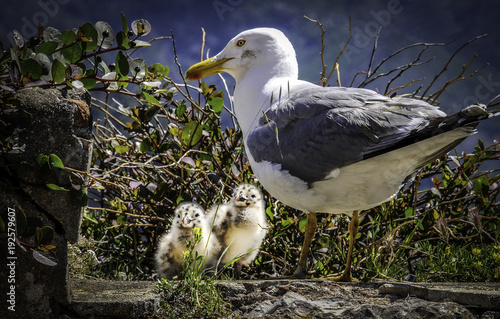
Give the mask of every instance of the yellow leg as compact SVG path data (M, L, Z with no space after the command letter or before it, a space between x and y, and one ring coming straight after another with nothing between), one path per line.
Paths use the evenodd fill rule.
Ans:
M298 278L305 278L307 275L307 261L310 250L310 247L314 237L317 227L317 219L315 213L307 213L307 220L305 228L305 237L299 260L298 266L293 276L293 277Z
M348 255L347 256L346 267L342 275L332 278L332 280L337 281L348 282L352 281L351 273L351 269L352 257L354 246L359 227L359 220L358 211L354 211L350 222L348 227L350 235Z

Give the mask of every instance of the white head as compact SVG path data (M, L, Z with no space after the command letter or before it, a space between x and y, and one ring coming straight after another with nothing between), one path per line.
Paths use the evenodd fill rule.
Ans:
M234 191L232 200L235 205L242 208L247 207L254 207L262 204L263 200L262 196L258 188L250 184L240 184Z
M171 225L181 228L191 229L195 227L202 227L204 220L205 216L205 212L203 208L199 204L190 202L184 202L177 207L174 212L174 218Z
M225 48L214 57L191 66L186 73L186 79L191 80L197 80L207 76L219 73L226 72L235 78L237 84L250 71L263 72L270 77L288 77L296 79L298 76L298 67L294 48L288 39L281 31L271 28L257 28L244 31L239 34L229 41Z

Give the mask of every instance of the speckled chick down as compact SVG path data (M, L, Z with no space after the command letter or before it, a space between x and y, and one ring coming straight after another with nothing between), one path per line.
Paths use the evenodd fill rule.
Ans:
M194 250L205 257L205 268L213 267L216 263L215 253L220 250L220 246L215 238L209 241L210 227L204 210L199 204L190 202L183 202L174 210L174 218L170 229L160 240L158 248L155 257L156 269L159 276L171 279L175 276L180 274L182 270L182 253L187 250L186 246L188 241L194 240L192 233L194 227L200 228L202 233L202 240L195 246Z
M244 256L235 263L235 278L240 278L241 265L247 265L253 261L256 257L259 249L267 233L267 225L264 201L261 193L255 186L248 184L242 184L235 189L233 197L229 203L212 207L208 213L208 217L209 223L213 221L213 231L216 238L220 241L222 258L220 263L225 264L231 261L238 256Z

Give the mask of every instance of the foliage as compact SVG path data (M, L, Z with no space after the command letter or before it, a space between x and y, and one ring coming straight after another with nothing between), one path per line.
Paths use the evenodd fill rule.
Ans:
M162 277L157 285L157 289L163 294L163 298L162 307L167 318L177 318L181 317L198 318L220 318L224 316L226 310L226 306L218 289L214 283L214 279L206 275L202 275L203 263L203 256L193 253L195 247L201 240L201 232L195 228L193 231L193 241L187 241L186 250L183 256L183 270L180 276L182 279L174 283Z
M142 59L130 59L130 55L126 56L124 52L137 50L137 48L150 46L149 42L138 40L150 32L150 24L144 20L133 21L130 30L125 18L122 14L123 30L116 34L116 43L113 29L105 22L100 21L95 24L87 23L74 30L60 31L51 27L45 28L40 25L38 37L26 39L18 32L14 31L14 44L7 50L0 42L0 114L2 124L0 130L0 169L1 173L0 186L8 191L19 191L26 182L22 178L33 174L38 179L32 184L41 184L54 191L69 191L74 205L87 206L88 199L84 185L75 185L71 179L72 188L67 189L58 185L59 178L61 171L66 169L60 158L53 154L47 155L41 154L31 162L14 163L11 156L23 152L22 147L17 146L18 133L35 120L28 112L19 109L19 104L14 95L20 90L35 86L57 88L63 90L69 88L84 88L88 90L112 92L124 88L129 84L137 84L141 90L157 85L156 79L168 74L168 69L161 65L154 65L150 76L146 78L147 72L146 65ZM53 257L49 253L57 248L49 244L54 232L51 226L42 226L36 233L37 248L33 250L33 257L41 263L54 265ZM117 52L114 64L108 66L103 59L104 55L113 51ZM30 246L21 241L19 245ZM23 235L18 231L17 236Z
M229 109L224 104L224 93L205 83L196 88L173 82L168 76L170 67L132 57L139 47L148 47L155 39L146 42L138 39L147 34L151 27L145 20L137 20L129 27L124 16L122 30L116 34L107 23L85 24L75 30L59 32L47 27L39 39L17 40L15 47L5 52L0 62L1 73L2 111L17 108L12 93L27 86L58 87L81 87L106 93L103 101L94 96L92 107L103 115L94 125L94 146L89 189L89 201L82 224L82 235L94 244L80 248L82 254L89 250L95 252L99 264L82 272L103 278L124 279L151 279L153 273L153 255L159 238L170 225L174 208L182 201L196 200L205 207L229 199L232 187L243 182L250 182L258 185L243 154L242 136ZM474 280L499 281L497 271L471 271L475 266L484 269L497 269L500 228L498 197L498 170L484 170L483 164L498 163L500 146L497 142L487 147L480 140L474 153L446 156L427 165L412 183L406 186L396 199L363 213L355 251L354 276L367 281L377 277L404 280ZM278 203L263 189L270 226L268 235L254 264L243 272L244 279L286 275L294 271L300 253L306 220L305 214ZM311 276L318 277L343 271L347 248L347 220L345 216L319 215L319 226L309 258ZM377 64L372 57L367 70L354 75L351 85L368 86L377 81L388 81L384 94L395 96L419 81L399 83L400 76L429 61L422 61L422 53L442 44L423 44L405 47ZM439 95L452 84L476 74L480 69L464 75L470 63L457 75L453 76L442 87L432 91L432 85L405 94L437 104ZM160 281L165 292L182 291L187 294L193 293L185 283L190 280L201 290L211 291L209 279L200 280L194 271L175 287L170 282ZM393 58L413 49L419 50L414 60L393 69L384 69ZM324 64L321 81L324 86L339 67L335 63L330 73ZM110 99L110 93L119 93L129 99ZM449 60L436 78L444 75ZM112 63L106 63L104 58L110 54ZM472 249L480 249L481 253L475 256ZM8 151L8 142L3 142L4 151ZM171 38L175 55L175 37ZM176 54L174 60L181 72Z

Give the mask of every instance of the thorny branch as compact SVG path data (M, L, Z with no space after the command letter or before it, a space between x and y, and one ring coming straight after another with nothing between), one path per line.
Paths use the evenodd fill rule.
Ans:
M320 53L321 62L322 68L321 74L321 79L318 84L324 87L328 85L329 80L335 71L337 71L337 80L338 86L341 86L339 66L338 61L347 48L348 45L352 38L351 18L349 16L349 31L350 35L343 48L337 56L329 73L327 77L326 74L327 65L325 64L324 51L326 46L324 38L326 31L321 23L317 20L312 19L306 16L303 17L308 20L318 25L322 31L320 36L322 45Z

